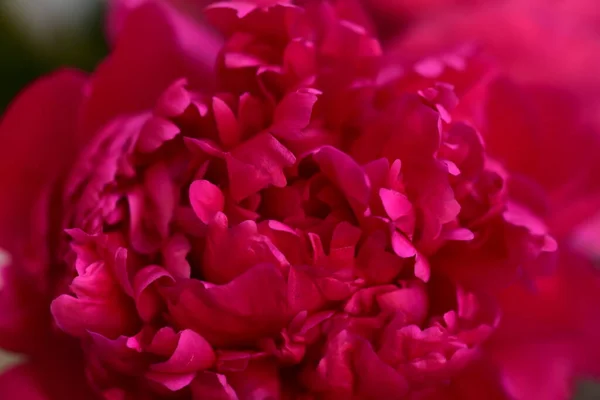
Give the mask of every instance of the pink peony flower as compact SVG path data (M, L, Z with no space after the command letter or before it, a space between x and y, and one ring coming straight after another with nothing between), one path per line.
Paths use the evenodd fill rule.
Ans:
M67 70L37 82L14 103L1 123L0 136L6 143L0 183L13 190L2 198L0 239L13 258L5 269L0 312L0 346L29 355L30 361L0 377L0 394L39 399L330 399L408 398L413 399L529 399L539 383L554 380L540 398L566 398L575 375L596 370L597 348L584 352L574 338L590 343L600 317L591 305L598 295L599 278L564 252L558 269L553 268L557 244L549 232L533 184L512 174L515 161L504 155L497 134L507 126L497 112L517 98L503 92L505 82L492 79L488 63L467 47L424 59L387 57L367 16L355 2L219 2L208 5L204 17L214 28L207 28L164 1L150 0L131 6L113 26L115 50L89 78Z

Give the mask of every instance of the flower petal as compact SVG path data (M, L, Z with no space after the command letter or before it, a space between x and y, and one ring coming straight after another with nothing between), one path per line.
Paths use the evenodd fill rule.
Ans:
M207 28L189 19L166 2L151 0L132 10L127 17L112 54L99 66L90 83L90 94L83 111L83 126L84 132L94 131L117 115L135 112L153 107L157 99L168 86L177 79L185 77L192 88L203 88L212 83L212 70L220 44L219 39Z

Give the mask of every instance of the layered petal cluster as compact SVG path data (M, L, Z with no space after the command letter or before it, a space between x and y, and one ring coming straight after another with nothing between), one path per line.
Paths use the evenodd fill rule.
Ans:
M111 120L84 150L66 185L65 200L69 212L64 222L70 237L70 265L75 277L67 292L52 301L52 313L59 328L84 342L89 380L102 395L183 392L198 397L209 391L242 398L297 396L364 398L371 396L423 396L445 389L449 380L476 358L480 346L496 326L499 317L487 288L537 274L537 260L555 247L540 222L523 207L507 200L505 172L485 155L483 142L473 126L451 118L458 99L450 82L437 82L429 65L417 65L407 74L396 65L385 65L378 41L339 2L302 7L286 3L263 7L237 3L215 3L207 9L207 19L227 37L217 63L217 91L211 94L193 89L187 80L175 80L149 110Z
M427 58L391 57L383 50L367 13L354 1L215 2L207 7L203 19L213 27L206 28L162 0L123 3L114 26L115 50L84 85L74 83L74 106L58 105L56 115L71 111L72 159L51 158L53 153L38 151L59 169L44 171L54 183L35 222L46 222L45 253L31 262L25 246L6 247L16 258L4 276L11 279L6 296L10 330L0 326L1 341L46 362L55 354L42 351L57 342L74 353L72 365L85 372L86 390L103 399L434 399L529 398L538 376L525 374L544 347L527 327L525 313L510 300L533 298L530 313L539 317L544 304L555 304L562 293L571 295L581 275L587 278L586 293L598 293L596 278L553 269L557 244L547 228L535 186L513 174L510 159L492 156L488 149L502 147L493 133L505 129L491 101L481 101L505 88L486 60L468 46ZM587 357L558 339L547 346L561 344L578 368ZM32 350L25 345L31 342L32 329L41 329L49 340ZM568 309L557 318L541 319L540 332L568 319ZM574 331L590 335L595 330L573 317ZM567 383L576 367L569 369L555 376ZM44 124L30 130L53 136ZM513 105L510 94L497 107ZM26 285L34 277L41 287ZM36 302L22 301L29 293ZM20 379L31 380L26 369ZM214 64L214 78L206 71Z
M567 237L594 257L598 258L598 214L600 189L597 178L600 165L592 155L600 149L598 117L598 92L600 82L594 72L600 65L597 28L598 12L592 2L586 0L554 2L549 8L547 3L536 0L502 0L498 1L465 2L443 1L431 4L436 11L422 14L400 35L396 35L389 43L389 51L397 53L400 58L408 54L416 57L439 52L466 41L480 45L492 57L505 76L497 80L477 98L476 103L487 103L487 111L476 125L486 138L490 154L502 161L512 174L536 182L547 196L546 207L549 225L559 237ZM388 13L394 13L396 2L375 2ZM408 2L398 2L404 5L404 10L419 14L419 7ZM546 168L549 159L557 161L554 168Z

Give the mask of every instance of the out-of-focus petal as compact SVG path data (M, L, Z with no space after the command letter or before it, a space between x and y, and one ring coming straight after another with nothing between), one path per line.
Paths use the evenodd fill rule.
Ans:
M83 88L86 82L85 74L72 70L64 70L43 78L34 83L28 88L9 106L0 123L0 187L3 193L0 197L0 244L10 252L12 243L29 229L27 222L35 202L40 196L46 185L69 167L76 153L77 147L83 140L77 136L76 128L77 114L83 95Z
M35 338L48 330L50 324L48 311L47 274L52 258L46 240L55 233L61 214L60 205L55 203L57 195L51 188L52 184L60 185L67 170L73 162L79 146L87 140L76 131L77 114L82 100L86 76L78 71L64 70L39 80L23 92L8 109L0 123L0 244L10 254L8 264L2 272L3 284L0 293L0 346L16 351L31 351L40 344Z
M595 336L600 326L600 314L597 305L600 300L600 274L589 262L575 253L563 249L557 273L547 277L540 278L534 282L535 287L531 289L515 286L507 290L501 297L503 316L500 326L488 345L488 351L501 374L506 388L516 399L528 399L534 394L536 398L551 399L569 399L573 379L584 374L600 377L600 346ZM539 387L545 387L545 392L539 392Z
M94 398L86 382L81 361L78 357L74 357L69 348L64 347L60 344L55 344L54 348L49 350L45 357L40 359L36 358L13 367L0 374L0 398L5 399L34 400L62 400L66 399L83 400Z
M214 83L212 71L220 45L220 40L210 29L184 15L166 2L150 0L132 10L128 15L111 55L99 67L90 83L88 100L83 111L82 122L84 131L94 131L117 115L139 111L150 108L154 105L159 95L176 79L187 78L191 87L198 89L211 87Z

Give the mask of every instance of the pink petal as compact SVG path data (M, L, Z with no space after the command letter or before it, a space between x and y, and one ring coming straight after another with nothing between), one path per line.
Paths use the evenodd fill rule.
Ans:
M61 233L49 230L47 217L53 193L48 189L71 167L80 148L89 139L76 131L76 117L82 100L86 76L76 71L63 70L36 81L23 91L6 110L0 121L0 188L6 195L0 196L0 246L11 254L11 263L2 273L4 287L0 294L0 347L9 348L15 351L28 351L39 343L38 335L50 328L46 319L48 307L47 293L39 293L39 289L47 284L46 272L48 264L46 250L48 234L52 237ZM52 215L60 217L61 210L52 205ZM23 257L29 259L26 264Z
M288 281L288 302L292 313L295 313L307 310L310 311L317 310L325 304L325 299L313 277L310 276L304 268L296 267L292 267L289 272Z
M86 142L86 138L81 136L76 130L76 118L83 96L83 88L86 81L85 75L75 71L63 70L36 81L19 95L8 108L3 116L0 126L0 184L3 191L10 191L10 196L2 196L0 200L0 246L12 253L14 244L30 227L24 222L29 220L29 211L34 207L34 203L42 193L44 186L66 172L67 168L73 163L79 147Z
M180 129L173 123L165 119L158 117L151 117L144 125L141 130L137 143L137 149L142 152L150 153L156 150L166 142L173 139L180 133Z
M405 396L409 389L409 384L404 376L400 374L392 367L383 362L374 351L370 344L365 341L359 345L354 358L354 364L357 371L357 395L360 396L376 398L389 398Z
M357 262L363 275L368 282L372 282L377 284L381 284L393 282L405 265L403 259L394 254L385 251L386 243L380 243L372 237L369 237L361 247L359 251Z
M168 389L174 392L182 389L188 386L192 382L196 375L196 372L186 373L173 373L167 373L150 371L145 374L146 378L161 384Z
M342 222L336 226L333 232L330 245L330 250L329 254L330 260L334 262L342 268L346 268L349 264L351 265L354 261L356 251L356 247L361 237L362 233L360 229L346 222Z
M338 186L350 200L354 202L362 209L366 208L370 198L370 185L367 176L361 167L350 156L335 148L330 146L326 146L317 150L313 155L314 160L319 166L323 174Z
M416 256L417 252L414 246L404 235L397 231L394 231L392 234L391 241L392 247L394 251L399 257L404 258L408 258Z
M166 270L159 266L153 265L142 269L136 274L133 285L136 304L138 312L143 321L150 322L156 315L160 311L161 301L154 292L153 294L147 290L149 286L161 279L166 278L173 283L173 278Z
M383 188L379 190L379 195L386 212L390 218L393 221L398 219L409 214L412 210L412 205L406 196L400 193L393 190Z
M190 93L187 89L188 82L184 79L179 79L173 83L162 93L158 99L154 110L157 115L168 118L179 116L185 112L192 102L192 98Z
M313 107L317 101L319 92L311 91L299 91L288 94L283 99L276 107L273 118L273 123L269 129L274 136L292 140L298 137L302 129L306 128L310 122Z
M257 265L226 285L218 285L208 288L189 283L189 287L182 290L177 301L168 305L175 324L184 329L191 329L200 334L215 346L243 343L254 340L269 334L275 334L282 329L287 319L286 285L282 275L276 268L268 265Z
M167 373L171 374L175 373L180 374L202 370L209 368L214 364L216 357L211 346L203 337L191 330L185 330L180 333L177 346L171 357L165 362L153 364L150 367L151 371Z
M418 96L404 95L392 109L388 111L391 125L389 128L393 129L390 137L382 153L390 160L400 159L404 163L419 163L432 158L434 154L438 149L441 139L441 127L439 123L439 115L433 110L422 102Z
M262 398L267 399L277 399L281 398L281 384L276 363L262 362L255 362L250 364L249 368L245 371L238 373L232 373L228 375L228 380L230 384L235 390L238 395L240 400L249 400Z
M401 289L395 290L377 295L377 302L382 310L391 311L395 312L400 311L407 317L407 324L422 324L426 317L429 309L428 298L425 286L422 281L413 281L404 282Z
M264 133L256 136L240 145L226 158L230 183L231 196L234 200L239 201L271 185L278 187L284 187L287 182L283 168L292 166L296 161L295 156L270 134Z
M229 228L227 219L224 214L219 214L210 225L203 259L202 271L207 280L219 284L229 282L256 265L267 263L277 266L287 264L285 258L281 253L266 236L259 234L256 223L248 220Z
M199 151L211 156L220 158L224 158L225 154L223 150L214 142L210 140L206 139L195 139L187 137L184 140L187 147L192 151L198 152Z
M139 187L131 191L128 197L130 210L131 238L133 248L139 252L145 254L157 251L164 243L169 233L169 225L174 214L176 198L175 188L166 166L162 164L156 164L148 169L145 174L144 188Z
M133 289L130 277L130 272L128 266L128 250L124 248L119 248L115 253L115 265L114 269L115 277L125 292L128 296L133 296Z
M240 19L242 19L257 8L257 6L254 2L238 1L223 1L219 2L215 2L205 8L208 13L214 12L218 10L229 10L235 13L235 16Z
M151 340L150 345L146 348L148 352L167 358L171 356L175 350L178 344L180 335L174 331L172 327L163 327L154 333L154 335Z
M96 332L108 337L117 337L123 334L131 333L135 328L137 324L137 319L132 309L125 303L118 301L123 299L116 299L99 302L95 300L83 299L78 299L66 294L58 297L51 304L51 312L58 327L65 332L73 336L80 337L84 337L88 331Z
M224 101L217 97L213 97L212 102L212 107L221 143L226 147L230 148L238 144L241 137L241 131L236 117L233 112Z
M191 245L184 235L174 234L169 240L163 249L163 255L164 265L168 272L175 278L189 278L191 273L191 268L189 263L187 260L187 256L191 249Z
M223 211L225 200L221 190L213 184L204 180L199 180L193 182L189 189L190 193L190 202L194 211L198 217L203 223L208 224L211 222L217 213Z
M202 400L206 399L215 400L239 400L239 398L225 376L211 372L199 372L191 385L192 395L193 400Z
M249 94L250 93L246 93L240 96L238 110L238 118L240 125L244 130L244 132L254 132L261 131L264 126L267 116L260 99Z
M504 387L511 397L517 400L536 398L552 400L563 400L571 397L571 386L574 372L573 367L568 361L568 356L564 354L561 358L560 353L566 353L568 349L553 348L548 349L543 345L529 345L522 347L516 347L507 349L500 355L502 368L501 373Z

